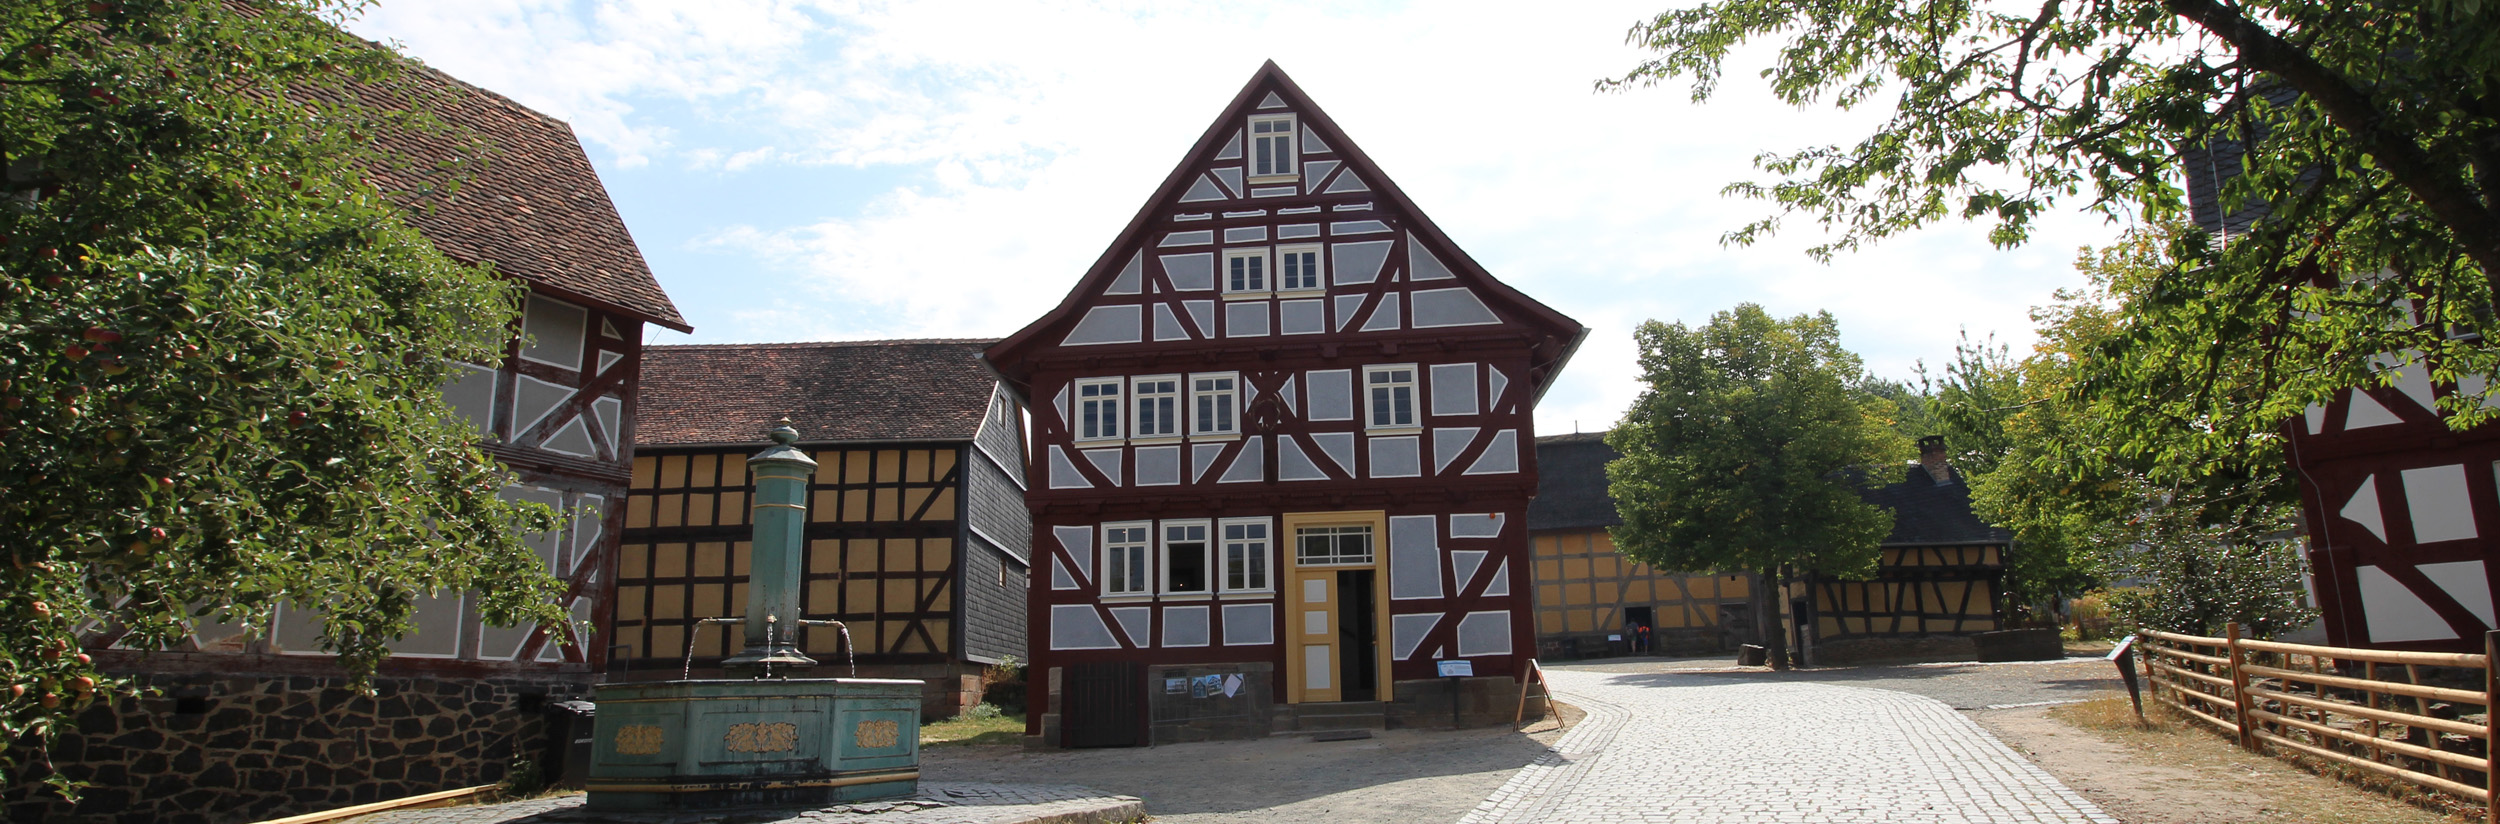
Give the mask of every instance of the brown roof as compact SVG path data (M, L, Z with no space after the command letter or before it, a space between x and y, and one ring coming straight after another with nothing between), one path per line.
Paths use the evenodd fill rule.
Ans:
M568 124L428 67L412 64L403 76L410 89L357 89L368 102L385 107L403 106L413 97L441 120L474 134L444 134L391 130L379 136L379 147L408 166L379 170L377 184L413 202L411 222L444 253L464 262L491 261L499 271L524 279L558 296L592 303L680 331L692 331L654 277ZM482 160L449 196L431 193L442 165L477 156L480 148L471 138L484 141Z
M971 440L980 427L996 382L980 359L981 351L995 340L946 339L756 344L652 346L643 349L636 439L637 447L764 443L766 431L786 413L805 441Z

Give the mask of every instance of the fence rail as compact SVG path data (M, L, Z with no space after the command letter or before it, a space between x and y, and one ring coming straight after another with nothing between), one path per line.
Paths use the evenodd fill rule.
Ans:
M2485 654L2409 652L2305 645L2240 638L2240 627L2234 623L2222 638L2150 631L2139 634L2154 701L2235 738L2244 749L2317 759L2484 804L2488 824L2500 824L2500 808L2489 789L2495 770L2495 706L2500 704L2500 681L2491 664L2500 657L2500 630L2485 634Z

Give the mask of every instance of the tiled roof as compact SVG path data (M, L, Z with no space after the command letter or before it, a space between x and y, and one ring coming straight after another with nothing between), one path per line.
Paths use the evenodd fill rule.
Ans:
M1868 502L1891 510L1895 517L1893 529L1883 544L1908 546L1923 545L2009 543L2012 537L2008 531L1985 524L1973 513L1968 486L1961 482L1958 472L1952 482L1938 485L1923 466L1914 463L1897 469L1899 482L1861 493Z
M1527 513L1529 530L1594 529L1620 525L1621 519L1608 492L1605 465L1620 455L1603 441L1603 432L1539 437L1536 441L1539 487Z
M992 340L949 339L750 344L650 346L642 354L636 445L644 448L681 445L763 443L775 421L788 414L804 441L972 440L982 422L996 381L979 357Z
M1620 455L1603 441L1602 432L1542 437L1537 439L1538 495L1529 508L1527 521L1529 530L1597 529L1618 525L1622 522L1607 491L1606 464ZM2008 531L1986 525L1973 513L1967 486L1957 481L1938 486L1922 466L1913 463L1902 469L1897 483L1865 490L1862 494L1866 502L1889 509L1895 514L1894 528L1882 544L1906 546L2010 542Z
M404 74L410 89L357 89L368 102L381 106L406 106L413 100L447 123L469 131L485 142L485 156L450 195L431 194L443 178L441 167L476 155L468 136L393 130L377 136L381 148L406 165L377 171L377 184L412 203L411 223L446 254L465 262L491 261L499 271L544 287L558 295L599 304L683 332L691 329L659 285L568 124L428 67L413 64Z

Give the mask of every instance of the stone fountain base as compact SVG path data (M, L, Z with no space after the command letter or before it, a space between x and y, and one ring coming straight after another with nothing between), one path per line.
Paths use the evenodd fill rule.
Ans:
M912 794L918 785L918 717L922 682L916 680L839 678L809 679L697 680L605 684L596 688L596 737L586 805L593 810L682 810L761 806L814 806Z

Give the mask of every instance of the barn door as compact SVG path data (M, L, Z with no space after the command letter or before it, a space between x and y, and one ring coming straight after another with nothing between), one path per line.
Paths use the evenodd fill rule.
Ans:
M1143 717L1143 665L1136 662L1103 662L1068 666L1062 697L1066 705L1062 715L1062 746L1069 748L1142 746L1141 721Z

